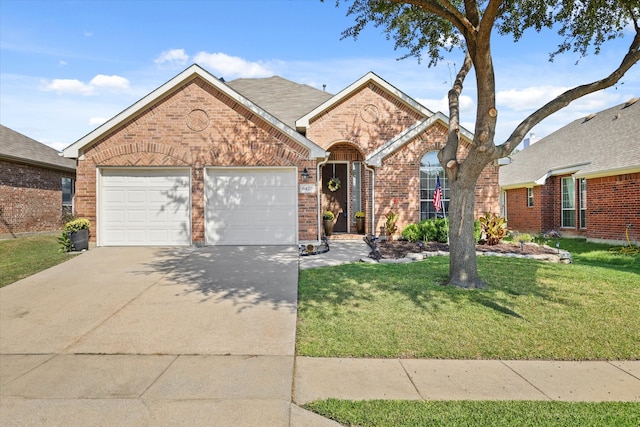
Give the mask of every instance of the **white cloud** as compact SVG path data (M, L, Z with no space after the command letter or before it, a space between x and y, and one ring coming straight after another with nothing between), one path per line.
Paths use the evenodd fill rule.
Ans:
M128 89L130 85L128 80L123 77L114 75L110 76L99 74L94 77L88 84L76 79L54 79L48 82L43 80L40 85L40 89L44 91L56 92L60 94L70 94L91 95L95 94L97 88L103 88L113 90L121 90Z
M199 52L194 56L194 61L212 72L216 76L224 78L228 80L234 78L253 78L268 77L274 75L274 72L262 62L250 62L238 57L230 56L223 53L217 53Z
M499 106L508 108L515 111L519 111L535 109L540 107L568 89L567 87L547 86L535 86L522 89L514 89L499 91L496 94L496 102Z
M114 75L109 76L100 74L97 75L91 80L90 85L94 87L100 87L112 89L129 89L129 81L125 78L120 76Z
M54 79L49 82L42 82L40 88L45 91L51 91L61 93L66 93L88 95L92 94L94 91L94 87L91 86L76 79Z
M449 108L448 97L446 96L439 99L417 98L416 100L429 109L435 112L441 112L445 115L449 116ZM475 101L469 96L461 95L459 99L460 105L460 110L461 116L475 115Z
M107 121L108 121L108 118L102 117L91 117L89 120L89 125L95 127L101 125Z
M186 54L184 49L170 49L172 50L163 51L153 62L159 64L170 63L180 65L185 65L189 59L189 55Z

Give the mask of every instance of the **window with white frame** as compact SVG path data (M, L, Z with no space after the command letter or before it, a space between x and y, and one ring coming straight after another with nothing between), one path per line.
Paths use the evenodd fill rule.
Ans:
M561 184L562 190L561 198L562 210L562 227L568 228L576 226L575 192L574 177L568 177L566 178L562 178Z
M580 228L586 228L587 226L586 222L587 200L587 195L586 178L580 178L578 182L579 182L579 208L580 206L579 214L579 218Z
M420 166L420 220L424 219L443 218L448 210L449 200L449 184L443 169L440 164L437 155L438 151L430 151L422 158ZM436 211L433 201L433 197L438 175L440 178L440 183L443 193L442 203L445 210Z
M527 188L527 207L533 207L534 205L534 189L532 188Z

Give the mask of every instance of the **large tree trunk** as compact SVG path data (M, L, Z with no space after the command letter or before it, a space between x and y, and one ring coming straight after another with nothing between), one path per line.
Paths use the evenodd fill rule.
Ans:
M449 224L450 273L449 284L455 286L466 288L484 288L484 284L480 279L478 274L476 256L476 247L474 235L474 191L477 177L460 177L450 183Z

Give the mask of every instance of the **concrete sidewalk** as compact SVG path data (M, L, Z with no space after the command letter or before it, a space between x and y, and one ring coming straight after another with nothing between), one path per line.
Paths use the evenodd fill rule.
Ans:
M392 399L415 400L544 400L567 401L619 401L640 402L640 361L598 362L461 360L373 359L316 358L297 357L294 384L294 401L301 405L314 400L333 398L352 400Z

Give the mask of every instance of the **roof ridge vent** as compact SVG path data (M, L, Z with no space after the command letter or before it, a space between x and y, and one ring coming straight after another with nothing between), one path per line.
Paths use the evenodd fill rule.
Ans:
M633 98L632 98L626 102L623 108L626 108L634 104L640 100L640 98L639 97L635 97Z
M597 116L597 113L594 113L590 114L584 118L584 122L590 121L592 119Z

